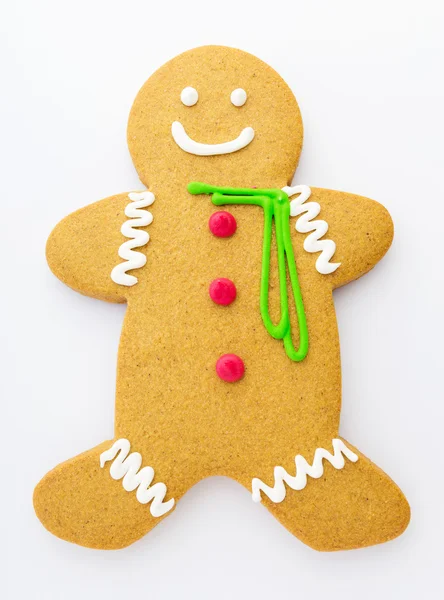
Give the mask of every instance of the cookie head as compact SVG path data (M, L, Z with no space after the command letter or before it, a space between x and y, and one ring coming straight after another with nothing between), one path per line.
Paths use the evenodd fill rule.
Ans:
M301 117L296 100L288 86L276 72L258 58L239 50L218 46L206 46L185 52L167 63L149 78L138 94L131 110L128 127L128 144L135 166L143 183L148 186L170 173L171 178L183 184L196 179L210 182L215 185L264 186L283 185L291 181L300 155L303 133Z

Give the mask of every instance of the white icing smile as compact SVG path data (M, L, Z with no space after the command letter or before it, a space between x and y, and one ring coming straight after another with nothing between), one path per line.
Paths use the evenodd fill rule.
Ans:
M200 156L221 155L235 152L247 146L253 140L255 133L252 127L245 127L236 139L222 143L214 144L208 144L197 142L188 136L183 126L180 122L176 121L172 123L171 131L173 138L177 145L183 150L188 153Z

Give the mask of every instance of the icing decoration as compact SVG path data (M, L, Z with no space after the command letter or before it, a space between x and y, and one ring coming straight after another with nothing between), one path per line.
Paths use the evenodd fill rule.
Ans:
M154 469L149 466L140 469L142 462L142 457L140 453L134 452L130 453L130 442L123 438L116 441L111 448L100 455L100 465L102 469L106 462L115 459L110 468L110 475L115 480L123 479L122 483L123 487L126 491L131 492L137 488L136 497L141 504L148 504L151 500L150 511L153 517L161 517L172 509L175 503L174 498L163 503L167 490L166 484L159 482L152 486L150 485L154 478Z
M209 287L209 294L212 300L217 304L223 305L225 306L231 304L235 300L236 296L236 287L234 283L230 280L225 278L219 278L212 281Z
M198 100L198 93L196 89L192 87L185 87L182 91L180 97L182 102L185 106L190 107L196 104Z
M236 218L230 213L226 211L217 211L210 216L209 223L209 229L215 236L224 238L232 236L235 232L237 228Z
M332 442L334 453L333 455L324 448L317 448L314 455L313 465L310 465L303 456L299 455L295 456L296 476L291 476L283 467L279 466L274 468L274 478L275 482L273 487L266 485L260 478L252 478L252 497L254 502L261 502L261 491L269 497L272 502L279 503L285 499L286 493L285 483L292 489L298 491L304 489L307 483L307 476L318 480L324 474L323 459L327 460L334 468L339 470L343 468L345 464L344 456L354 463L358 460L358 456L347 447L341 439L333 439Z
M223 381L230 382L235 382L239 380L243 377L245 370L244 363L240 357L234 354L223 354L218 360L216 364L216 370L217 374Z
M142 209L154 203L155 195L148 191L137 193L129 193L128 196L132 202L125 207L125 215L130 219L123 224L121 228L121 233L126 237L130 239L122 244L119 249L118 254L125 262L121 263L114 267L111 273L111 278L116 284L127 286L133 286L139 281L135 276L127 274L127 271L143 267L146 263L146 256L140 252L134 251L134 248L142 247L147 244L150 238L148 233L143 230L133 229L136 227L144 227L152 223L154 217L150 212Z
M233 90L230 97L232 104L237 107L240 107L244 105L247 99L247 94L245 90L241 88L236 88L238 89Z
M326 221L322 220L313 220L319 215L321 208L318 202L305 202L311 196L311 190L307 185L291 186L284 187L283 191L290 197L296 194L300 194L296 198L290 201L290 216L296 216L301 215L297 221L295 227L298 232L303 233L310 233L305 240L303 246L306 251L310 253L322 252L316 260L316 270L320 273L326 275L334 272L339 267L341 263L329 263L335 252L336 246L334 241L328 239L320 240L328 232L328 225Z
M248 127L244 128L237 138L223 143L211 144L199 143L190 138L186 132L182 124L178 121L173 121L171 129L173 138L177 145L183 150L188 153L200 156L204 156L228 154L235 152L247 146L253 139L255 134L253 127Z
M287 195L284 191L277 189L260 189L217 187L198 182L193 182L188 185L188 191L192 194L212 194L212 202L217 206L225 204L238 204L257 205L262 207L264 211L264 235L262 259L262 267L260 291L260 310L263 322L267 330L273 338L283 340L285 351L290 359L296 361L302 361L308 353L308 331L302 295L299 283L296 264L291 240L289 219L290 213L290 206ZM281 316L278 325L272 323L269 313L269 281L272 227L273 218L275 223L276 242L277 246ZM299 331L299 348L295 349L292 339L291 324L289 314L289 304L287 292L287 268L289 275L296 309Z

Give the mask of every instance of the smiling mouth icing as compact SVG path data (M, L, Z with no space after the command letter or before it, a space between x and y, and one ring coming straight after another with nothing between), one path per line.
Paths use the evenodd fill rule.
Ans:
M243 129L237 138L223 143L213 144L208 144L197 142L188 136L182 124L178 121L173 121L171 129L173 138L178 146L183 150L188 153L200 156L205 156L227 154L235 152L247 146L253 140L255 133L253 127L247 127Z

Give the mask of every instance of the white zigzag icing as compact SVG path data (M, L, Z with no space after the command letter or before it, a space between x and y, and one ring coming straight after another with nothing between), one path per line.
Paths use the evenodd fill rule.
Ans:
M279 466L274 468L274 476L275 482L273 487L267 486L260 478L253 478L252 483L252 497L254 502L261 502L261 490L269 497L272 502L279 503L285 499L286 493L285 483L292 489L298 491L304 489L307 483L307 475L317 480L324 474L323 459L327 460L338 470L343 468L345 464L344 455L351 461L356 463L358 456L347 447L341 439L333 439L332 443L334 451L333 455L324 448L316 448L313 463L311 466L302 455L295 456L296 472L296 476L291 476L283 467Z
M322 252L316 261L316 268L319 273L324 274L328 274L332 273L339 267L341 263L329 263L335 252L336 246L334 241L328 239L320 240L328 232L328 225L326 221L322 220L313 220L319 215L321 208L318 202L311 202L305 203L307 199L311 196L311 190L307 185L292 186L287 186L281 189L290 197L299 194L296 198L290 201L290 216L296 216L301 215L297 221L295 227L298 232L303 233L310 233L304 241L304 249L311 253Z
M132 202L125 207L125 215L130 219L123 224L121 228L121 233L126 237L130 239L121 245L118 252L119 257L126 261L114 267L111 273L111 278L115 283L126 286L134 286L138 281L137 277L127 274L128 270L140 268L146 264L146 256L140 252L134 251L134 248L142 247L147 244L150 238L146 231L134 229L136 227L143 227L151 224L153 220L153 216L150 212L142 209L154 203L155 195L148 191L137 193L129 193L128 196Z
M123 479L122 484L124 489L129 492L133 491L137 488L136 498L142 504L146 504L152 500L150 507L151 514L155 517L160 517L172 509L175 503L174 498L163 503L167 490L166 484L159 482L152 486L149 486L154 478L154 469L149 466L140 469L142 462L142 457L140 453L134 452L130 454L130 442L123 438L116 441L111 448L100 455L100 466L103 468L106 462L115 459L110 469L110 475L115 480Z

